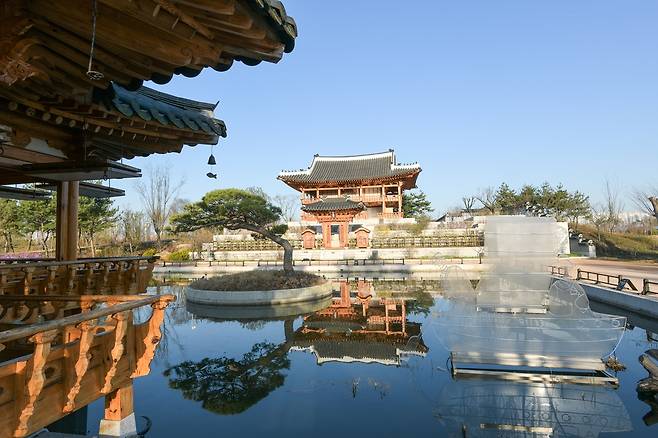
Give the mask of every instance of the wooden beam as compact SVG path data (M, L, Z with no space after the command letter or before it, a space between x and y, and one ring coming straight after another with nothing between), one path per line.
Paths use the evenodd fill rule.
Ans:
M0 157L9 158L34 163L39 163L60 162L65 159L46 154L25 149L7 145L2 145L0 148Z

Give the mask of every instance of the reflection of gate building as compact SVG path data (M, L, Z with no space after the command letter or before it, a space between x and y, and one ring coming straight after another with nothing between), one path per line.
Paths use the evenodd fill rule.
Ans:
M293 334L290 350L313 352L319 364L330 362L353 362L374 363L399 366L406 356L425 356L428 350L422 339L421 324L407 321L406 300L386 298L373 298L366 287L360 287L356 295L352 297L348 283L344 282L341 286L340 297L334 298L331 306L305 317L302 326Z

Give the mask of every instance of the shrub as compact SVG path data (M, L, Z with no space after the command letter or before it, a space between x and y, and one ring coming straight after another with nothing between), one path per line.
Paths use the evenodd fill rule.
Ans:
M186 249L182 249L173 252L169 254L168 259L170 261L177 262L181 262L190 260L189 252L190 251Z
M142 256L146 257L150 257L155 256L157 252L155 248L149 248L143 252L142 255Z
M320 285L326 281L324 278L310 273L293 271L292 273L287 273L283 271L250 271L240 273L208 278L209 279L202 278L191 283L190 287L203 290L222 291L245 291L287 289L293 289Z

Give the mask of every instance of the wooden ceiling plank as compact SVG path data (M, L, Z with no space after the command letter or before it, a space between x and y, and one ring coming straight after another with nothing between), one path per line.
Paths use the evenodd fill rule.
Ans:
M95 48L95 57L101 66L109 66L115 70L121 71L134 77L139 79L146 80L150 78L151 72L149 68L137 62L126 63L120 58L115 55L100 48ZM48 21L42 20L34 20L38 21L37 28L38 35L44 35L50 37L43 40L49 41L50 39L59 41L61 44L69 46L78 51L84 53L84 51L89 49L89 42L81 38L77 35L56 26Z
M236 10L236 6L234 0L174 0L176 4L180 5L185 11L188 8L192 8L211 13L221 15L233 15Z
M44 39L47 43L47 46L49 50L75 63L85 73L88 65L88 55L81 52L75 48L67 44L63 43L59 40L54 38ZM128 82L133 79L134 76L122 70L118 70L113 67L99 61L97 56L95 63L97 64L100 71L107 73L114 78L118 78L123 83ZM95 82L93 86L99 86Z
M122 47L148 55L152 58L177 66L182 66L191 63L193 56L192 47L181 48L171 33L148 31L129 15L123 14L104 5L99 5L98 19L96 26L96 43L98 47L104 47L109 44ZM32 0L29 7L50 21L68 30L84 37L90 38L90 28L89 24L91 15L90 4L80 3L80 8L72 8L65 2L54 2L47 0Z

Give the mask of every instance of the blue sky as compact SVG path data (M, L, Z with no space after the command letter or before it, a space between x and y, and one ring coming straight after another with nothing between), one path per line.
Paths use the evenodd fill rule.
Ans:
M215 114L227 123L228 137L215 147L219 180L207 179L209 146L185 147L182 153L129 161L133 166L146 167L149 163L166 162L176 178L186 178L181 197L194 201L214 188L260 186L273 195L295 193L275 178L280 170L307 167L315 153L337 155L377 152L395 148L400 162L419 162L423 169L418 184L428 195L438 213L460 204L463 196L504 181L513 186L548 181L590 194L595 201L600 200L606 176L624 191L658 181L658 2L651 0L622 1L514 0L333 1L283 0L289 14L295 18L300 31L295 50L278 63L248 67L237 63L224 74L208 69L196 78L177 77L160 90L198 100L220 103ZM119 205L134 207L139 203L131 180L112 182L130 192Z

